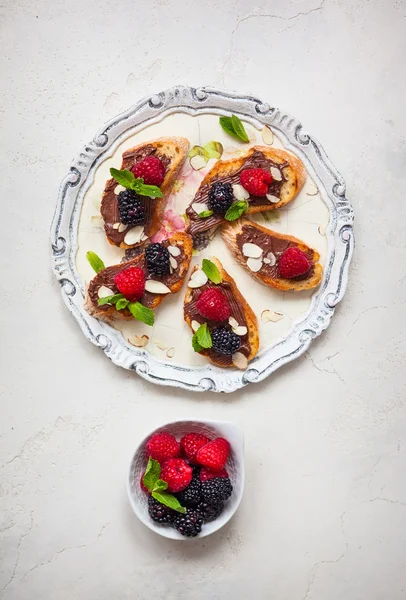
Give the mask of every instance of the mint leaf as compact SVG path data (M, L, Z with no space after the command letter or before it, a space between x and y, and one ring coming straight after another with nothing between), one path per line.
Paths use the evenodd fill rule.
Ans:
M138 302L132 302L128 304L128 308L135 319L141 321L150 326L154 325L154 314L152 310L144 306Z
M161 491L165 491L168 487L168 486L167 482L161 479L158 479L155 483L152 491L160 492Z
M223 147L221 143L216 141L210 141L205 145L203 149L206 151L209 156L209 158L213 158L220 159L223 153Z
M202 264L202 269L207 276L213 283L218 284L222 281L222 277L219 270L215 264L211 261L207 259L203 259Z
M164 505L169 507L177 512L184 514L186 513L186 508L181 506L179 502L176 497L168 493L162 492L164 493L153 491L152 496L159 502Z
M153 490L158 481L162 481L159 478L161 470L161 467L159 462L149 457L149 459L145 472L143 476L143 483L149 491Z
M119 170L114 168L110 168L110 174L119 184L128 189L133 189L132 187L136 181L134 176L132 172L128 170L124 169L125 170Z
M212 340L210 332L208 328L207 323L203 323L196 332L196 336L198 344L202 347L202 348L207 349L212 347Z
M121 299L117 300L115 306L116 306L116 310L122 310L124 309L128 306L129 302L126 298L119 298Z
M123 294L118 293L113 295L101 298L98 299L98 305L101 306L107 304L116 304L116 303L124 298Z
M234 203L230 206L225 214L224 218L229 221L233 221L239 218L243 213L247 212L248 208L248 202L245 200L241 200L239 201Z
M200 352L204 349L203 348L199 343L197 337L197 333L194 333L194 334L192 338L192 346L195 352Z
M162 198L163 194L159 187L154 185L144 185L142 179L139 179L143 183L138 183L131 189L134 189L139 195L152 197L155 198Z
M210 216L214 214L212 210L205 210L198 214L199 217L201 218L205 218Z
M220 124L224 131L233 137L243 142L249 142L249 139L242 122L235 114L230 117L221 116L219 119Z
M106 268L105 267L104 263L97 254L91 251L86 252L86 257L89 263L95 272L98 273L102 270Z
M235 133L236 137L242 141L248 143L249 139L242 122L236 115L232 115L231 120L231 124Z

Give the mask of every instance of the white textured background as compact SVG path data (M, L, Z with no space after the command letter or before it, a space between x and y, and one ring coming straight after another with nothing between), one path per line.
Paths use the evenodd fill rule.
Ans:
M4 0L1 9L2 134L1 139L1 353L0 598L7 600L148 600L229 600L403 600L406 595L406 485L405 334L406 292L405 241L406 197L405 100L406 2L392 0L256 1L231 0L52 1ZM216 85L257 95L301 119L306 129L320 139L345 178L357 215L357 245L347 294L328 332L313 344L309 353L268 380L230 396L194 395L172 389L161 389L115 367L85 339L63 305L50 271L48 231L59 183L80 146L91 139L102 123L146 94L170 87L175 83ZM238 514L218 536L186 545L158 538L136 521L126 501L124 482L128 459L140 436L163 421L187 416L233 419L246 433L247 488Z

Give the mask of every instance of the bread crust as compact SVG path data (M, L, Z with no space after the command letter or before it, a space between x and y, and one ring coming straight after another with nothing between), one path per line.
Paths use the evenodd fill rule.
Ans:
M164 197L153 200L154 204L154 210L152 218L148 226L145 230L145 234L150 238L158 231L161 225L167 200L171 192L176 179L187 157L190 145L189 141L185 138L181 137L162 137L154 140L142 143L126 150L123 154L122 159L121 169L131 169L134 163L132 155L147 146L152 146L156 149L157 155L165 156L171 159L171 163L160 188ZM106 213L109 209L109 205L111 197L108 189L115 183L115 179L111 179L106 182L105 189L103 193L101 205L101 214L105 223L105 228L106 236L110 244L125 248L135 247L140 245L144 242L139 242L135 244L129 245L123 241L119 244L109 237L106 225Z
M241 219L222 226L222 236L225 243L237 262L248 271L251 276L262 284L269 286L282 291L292 291L296 292L311 289L317 287L320 283L322 279L323 267L318 261L320 257L319 253L299 239L292 236L278 233L247 219ZM254 273L247 265L247 259L240 250L237 244L237 235L241 233L244 225L248 225L265 234L277 238L292 242L301 250L307 254L311 253L314 267L314 271L312 275L309 279L297 280L269 277L259 271Z

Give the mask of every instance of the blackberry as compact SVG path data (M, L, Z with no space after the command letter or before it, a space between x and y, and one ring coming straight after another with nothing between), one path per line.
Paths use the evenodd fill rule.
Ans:
M196 507L201 499L201 483L198 477L193 477L191 481L187 487L183 491L179 492L176 496L182 506L191 507Z
M201 251L205 249L209 244L211 240L210 236L209 236L208 232L200 232L202 233L197 233L192 236L192 238L193 248L198 251Z
M173 525L182 535L189 537L193 537L197 536L200 532L202 527L203 522L203 518L200 513L196 510L192 508L188 508L186 514L179 514L175 518Z
M148 502L148 509L149 515L154 522L163 523L171 523L174 521L176 514L173 510L157 501L156 499L149 495Z
M205 502L200 502L197 507L197 509L203 517L203 520L207 522L215 520L219 516L223 510L224 506L224 502L219 502L218 504L212 505Z
M145 221L145 208L143 200L135 191L126 189L128 190L123 191L118 194L118 206L121 223L131 225L142 225Z
M202 483L202 498L204 502L213 506L217 506L226 500L230 497L233 489L231 482L229 478L222 478L216 477Z
M224 327L215 329L211 332L212 338L212 346L215 351L221 354L226 355L231 355L238 351L241 345L240 337L229 329Z
M143 245L131 248L127 248L125 251L125 256L121 259L121 263L125 263L140 255L143 251Z
M153 243L146 247L145 255L148 272L152 275L158 276L162 276L166 275L170 273L170 257L168 249L159 243Z
M233 191L231 183L216 182L211 185L208 195L208 205L209 209L218 214L224 215L233 202L234 200Z

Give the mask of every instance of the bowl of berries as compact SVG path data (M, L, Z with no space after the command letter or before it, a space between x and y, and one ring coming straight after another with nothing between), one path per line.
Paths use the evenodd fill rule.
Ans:
M231 422L186 420L168 423L157 429L145 438L138 446L131 460L127 484L130 503L136 515L148 527L160 535L173 539L186 539L210 535L225 525L235 513L241 501L244 484L244 440L242 431Z

